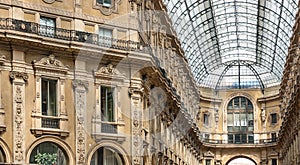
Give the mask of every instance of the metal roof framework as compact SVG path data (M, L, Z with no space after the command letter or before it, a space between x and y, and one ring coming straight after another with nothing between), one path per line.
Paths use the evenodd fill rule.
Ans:
M295 15L298 8L298 1L294 0L163 0L167 8L175 30L180 40L186 56L188 60L193 74L199 86L218 89L239 88L263 88L277 85L280 83L290 40L295 19Z

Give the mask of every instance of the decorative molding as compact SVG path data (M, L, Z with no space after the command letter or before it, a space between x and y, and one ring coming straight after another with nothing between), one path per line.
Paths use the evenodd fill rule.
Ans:
M24 105L23 96L23 90L25 90L21 88L24 88L23 84L17 84L19 85L14 85L14 95L15 93L14 100L14 106L15 110L14 115L14 139L14 157L15 163L21 163L24 159L25 158L24 155L25 154L24 147L24 120L24 114L23 109Z
M89 84L89 82L84 80L78 80L76 79L72 81L72 84L74 88L78 88L81 87L79 86L84 87L85 90L88 90Z
M40 70L53 71L66 74L68 72L69 68L69 66L63 64L61 61L57 60L53 54L52 54L47 57L42 58L41 60L37 62L36 60L33 61L34 67L36 70Z
M24 72L12 71L11 71L9 75L9 76L11 80L15 80L17 78L23 79L26 83L28 79L28 74Z
M42 1L48 4L51 4L55 2L55 1L62 2L64 0L44 0Z
M96 0L93 0L93 8L98 10L104 15L108 16L112 14L113 13L118 13L119 3L120 5L121 0L111 0L111 4L110 6L106 6L102 4L98 4Z
M6 56L2 55L0 55L0 65L4 65L3 64L6 59Z
M125 78L126 78L124 74L120 73L112 64L107 64L109 65L101 67L97 72L94 73L94 74L96 78L106 79L119 81L123 82Z

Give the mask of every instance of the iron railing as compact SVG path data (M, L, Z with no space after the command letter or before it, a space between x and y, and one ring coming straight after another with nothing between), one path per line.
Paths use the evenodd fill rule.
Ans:
M35 34L39 36L41 36L58 39L69 41L74 41L87 43L97 45L104 47L122 50L133 51L145 52L149 51L143 43L130 40L124 40L111 38L98 35L99 34L84 32L82 31L70 30L59 28L48 26L41 25L37 23L14 19L8 18L0 18L0 29L7 30L13 30L28 33Z
M244 141L237 142L237 141L221 140L211 139L207 139L203 138L202 141L202 142L212 144L272 144L277 142L277 138L264 139L252 140L247 140L243 142Z
M42 117L42 127L45 128L52 128L59 129L60 127L60 119L52 118Z
M118 125L114 124L101 123L101 131L102 133L106 133L117 134L117 126Z

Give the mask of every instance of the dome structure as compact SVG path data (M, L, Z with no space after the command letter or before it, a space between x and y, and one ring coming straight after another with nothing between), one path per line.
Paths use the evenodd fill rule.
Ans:
M298 4L297 0L164 0L169 16L172 20L172 24L180 40L191 69L196 81L200 87L206 87L218 89L223 89L260 88L262 89L280 84L281 79L287 53L293 31L293 27Z

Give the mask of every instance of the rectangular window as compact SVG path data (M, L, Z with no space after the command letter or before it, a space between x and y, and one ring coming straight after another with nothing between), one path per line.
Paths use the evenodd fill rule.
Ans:
M277 133L271 133L271 138L272 142L276 142L277 137L276 134Z
M206 164L205 162L206 165L211 165L211 160L206 160Z
M57 80L46 79L42 78L42 115L53 116L57 116Z
M96 0L97 4L100 4L106 7L108 7L112 6L112 0Z
M209 124L209 115L208 114L204 114L204 124L207 125Z
M111 29L99 28L98 32L99 38L99 44L104 46L111 47L112 43L112 31Z
M101 86L101 113L102 121L114 122L114 89L115 88L111 87Z
M228 143L233 143L233 135L232 134L228 134Z
M278 114L275 113L271 114L271 122L272 124L276 124L277 122L277 115Z
M277 159L272 159L271 163L272 161L272 165L277 165Z
M55 24L55 19L46 17L42 17L41 15L40 20L40 24L39 31L40 29L39 33L44 36L54 37L55 33L56 23Z

